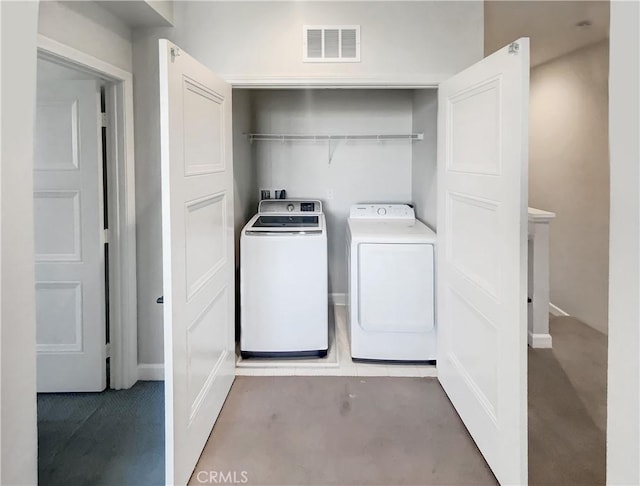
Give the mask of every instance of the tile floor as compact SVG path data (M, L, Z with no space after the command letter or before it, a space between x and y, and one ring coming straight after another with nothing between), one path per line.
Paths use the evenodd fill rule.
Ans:
M239 357L236 363L236 376L351 376L374 377L436 377L436 365L423 364L371 363L353 362L350 355L347 327L347 314L345 306L336 305L330 313L330 348L327 358L321 359L296 359L279 360L257 359L243 359Z

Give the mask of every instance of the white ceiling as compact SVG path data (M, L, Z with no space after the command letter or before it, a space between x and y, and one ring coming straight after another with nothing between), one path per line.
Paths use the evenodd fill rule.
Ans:
M485 5L485 54L489 54L521 37L531 37L531 65L535 66L580 48L606 39L609 35L609 1L578 1L556 0L551 1L517 0L504 1L498 0L486 0ZM580 28L574 24L587 19L593 23L590 27Z

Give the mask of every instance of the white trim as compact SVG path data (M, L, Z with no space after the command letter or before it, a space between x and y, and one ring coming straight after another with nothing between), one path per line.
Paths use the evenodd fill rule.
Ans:
M557 306L552 303L549 303L549 311L552 315L557 316L562 316L566 317L571 315Z
M405 75L394 76L382 75L376 75L360 77L355 77L347 75L341 76L325 76L305 77L294 75L287 75L276 77L256 77L233 74L219 75L234 88L254 88L277 89L285 88L292 89L327 88L364 89L368 88L383 89L410 89L437 88L440 83L449 78L451 74L434 74L425 76Z
M112 83L107 89L108 99L112 113L109 150L111 154L108 186L109 196L110 234L110 329L111 338L110 381L112 389L130 388L138 379L137 344L136 250L134 137L133 126L133 86L131 73L90 55L44 36L38 34L38 56L62 64L94 74Z
M330 294L329 295L329 301L330 305L335 306L345 306L346 304L346 294L344 293L332 293Z
M535 334L531 332L528 332L528 343L530 347L535 348L552 348L552 338L550 334Z
M164 381L164 364L139 364L137 368L137 373L139 381Z
M2 264L1 266L2 259L1 254L2 256L2 226L0 223L0 275L2 275ZM2 295L1 277L0 280L0 336L2 332L1 318L2 316ZM1 172L2 164L0 164L0 215L2 215L1 205L2 197L2 181ZM2 391L0 387L0 430L4 430L2 428ZM0 378L2 375L2 352L1 354L2 347L0 344ZM0 452L0 482L2 479L2 455ZM2 25L2 9L0 6L0 29ZM0 76L0 93L2 93L2 76ZM2 147L2 130L0 130L0 147ZM2 113L2 100L0 95L0 113ZM0 445L3 441L4 435L0 434ZM33 158L29 163L33 164Z
M59 64L62 61L73 68L91 72L99 76L108 78L114 81L132 81L132 74L120 68L88 54L49 38L41 34L38 34L38 56L50 59Z

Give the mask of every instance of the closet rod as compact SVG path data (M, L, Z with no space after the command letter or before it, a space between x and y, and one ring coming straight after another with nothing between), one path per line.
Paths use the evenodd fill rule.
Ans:
M347 140L361 140L366 141L371 140L376 141L399 140L405 140L412 141L423 140L423 133L403 134L357 135L305 135L283 134L269 134L249 133L247 136L250 142L257 141L320 141Z

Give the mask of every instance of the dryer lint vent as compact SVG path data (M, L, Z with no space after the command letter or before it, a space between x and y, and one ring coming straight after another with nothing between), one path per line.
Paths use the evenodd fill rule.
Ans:
M360 25L318 25L312 26L306 24L303 28L303 62L360 62Z

